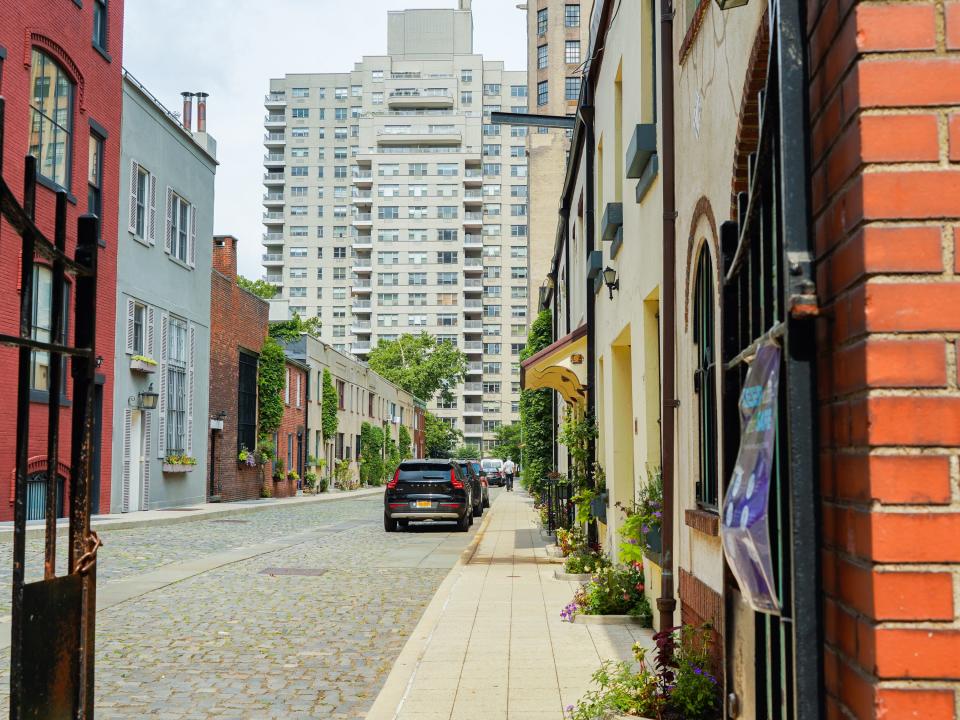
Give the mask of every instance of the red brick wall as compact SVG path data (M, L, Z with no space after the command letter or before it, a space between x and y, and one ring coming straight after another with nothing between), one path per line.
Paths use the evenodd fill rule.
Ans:
M414 454L416 458L421 458L425 457L425 411L421 408L415 406L414 411L417 421L417 429L412 431L412 439L415 450Z
M237 460L238 448L237 425L238 386L240 348L256 353L260 353L268 331L268 303L237 286L235 276L227 276L216 270L212 270L211 293L211 353L209 410L212 417L225 410L224 431L216 433L216 456L214 462L214 494L219 493L224 501L259 498L262 484L260 469L239 465ZM215 256L219 249L214 239ZM230 246L235 249L235 242Z
M297 466L298 433L302 438L302 458L305 465L306 456L310 451L306 428L307 420L307 370L288 362L287 367L290 379L289 402L285 402L283 418L278 433L278 457L282 459L287 474L293 468L302 479L303 469ZM273 496L278 497L288 497L296 494L297 482L285 479L273 482ZM288 446L288 435L292 435L292 461L288 462L287 450ZM298 376L300 384L300 406L297 405L297 380Z
M68 204L67 249L71 255L75 249L77 218L87 210L88 139L91 119L107 130L102 177L103 214L101 236L107 244L99 253L96 351L103 359L98 372L103 378L102 439L100 459L100 512L109 512L110 504L116 278L117 215L121 98L123 0L112 0L108 5L109 61L91 46L93 3L84 3L82 8L62 0L34 0L0 3L0 44L8 55L0 65L0 88L6 100L3 175L18 199L22 199L23 158L28 148L30 81L30 50L35 45L58 59L76 83L71 160L71 193L76 199ZM15 422L14 399L17 395L17 352L11 348L0 349L0 397L6 398L8 412L0 413L0 501L0 520L12 520ZM4 222L0 220L0 250L6 260L0 267L0 333L18 334L20 237ZM31 409L30 458L41 458L46 452L46 406L35 403ZM51 240L53 236L55 194L51 189L37 185L37 225ZM61 411L60 462L70 462L70 408ZM74 293L71 288L70 332L72 341ZM73 392L68 378L68 396Z
M712 627L711 635L712 639L711 653L713 664L712 672L722 677L724 665L723 660L724 653L723 626L723 602L720 594L704 583L691 573L680 566L679 573L678 595L680 600L681 622L685 625L699 627L709 623Z
M960 207L960 3L919 2L888 4L808 0L813 213L822 319L819 333L826 650L825 661L829 718L955 718L960 677L960 632L957 628L957 589L960 578L960 497L957 490L960 407L957 366L960 325L960 258L957 231Z

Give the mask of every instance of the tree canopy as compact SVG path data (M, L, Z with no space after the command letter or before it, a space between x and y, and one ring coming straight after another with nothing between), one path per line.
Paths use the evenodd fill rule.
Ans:
M462 437L461 433L428 411L425 415L425 455L430 458L446 458L450 457L455 447Z
M509 458L519 465L521 461L522 430L520 422L507 425L502 425L497 429L496 436L496 447L488 454L494 457L505 459Z
M521 394L520 409L524 445L523 482L528 489L536 490L539 484L553 468L553 399L551 390L523 390ZM548 346L552 340L552 318L549 310L542 310L531 325L526 346L521 353L521 360L524 360Z
M272 299L277 293L277 288L272 284L262 279L256 280L251 280L238 274L237 279L238 286L266 300Z
M292 319L284 321L275 321L270 323L269 328L269 332L270 336L282 342L290 342L298 339L303 332L314 336L319 336L320 329L322 325L320 318L316 317L305 319L301 318L298 313L294 313Z
M427 333L418 335L403 334L396 340L380 340L377 346L370 352L368 363L372 369L420 399L430 401L438 395L445 400L452 400L452 388L464 378L467 365L466 356L453 344L439 340Z
M477 445L469 444L458 446L453 453L453 457L457 459L477 459L481 458L480 449Z

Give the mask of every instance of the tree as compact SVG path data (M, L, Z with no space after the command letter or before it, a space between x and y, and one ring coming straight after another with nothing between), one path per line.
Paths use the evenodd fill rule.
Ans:
M258 372L258 418L259 432L261 436L269 436L276 432L280 426L284 410L282 394L285 383L286 358L283 347L273 337L268 337L263 345L259 359Z
M520 423L514 423L509 425L502 425L497 429L496 436L496 447L492 450L490 454L496 457L504 459L512 459L515 463L520 464L521 460L522 428Z
M245 277L237 275L237 283L240 288L244 289L261 298L267 300L272 299L277 294L277 288L272 284L264 280L250 280Z
M393 341L381 339L376 347L370 352L368 363L372 369L420 399L430 401L437 395L446 400L453 400L451 389L464 378L467 365L466 356L451 343L440 341L427 333L417 335L405 334Z
M398 449L400 453L401 459L407 459L412 457L412 439L409 431L404 425L400 425L398 432Z
M361 426L361 438L359 471L361 483L371 485L380 485L384 474L384 465L382 452L384 441L384 434L381 428L364 421Z
M544 389L539 390L522 390L520 401L520 411L524 445L522 473L522 480L525 487L535 491L552 468L553 460L553 414L552 391ZM552 340L552 318L549 310L542 310L529 329L527 344L521 353L521 360L525 360L549 345Z
M476 459L480 458L480 448L476 445L468 444L457 447L452 456L457 459Z
M319 332L322 325L320 318L316 317L305 319L301 318L298 313L294 313L292 319L284 321L280 321L270 322L269 331L270 336L282 342L289 342L298 340L301 334L306 333L315 336L319 336Z
M449 458L453 450L462 437L461 433L428 411L425 415L425 453L428 458Z
M321 416L321 432L325 442L332 440L337 432L338 423L339 396L333 383L331 374L329 370L325 368L323 372Z

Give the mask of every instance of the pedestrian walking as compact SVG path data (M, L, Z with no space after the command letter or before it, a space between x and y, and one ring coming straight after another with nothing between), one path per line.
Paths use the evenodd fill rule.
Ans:
M511 459L507 459L504 463L502 468L505 479L506 490L509 492L513 490L514 475L515 473L516 467L514 463Z

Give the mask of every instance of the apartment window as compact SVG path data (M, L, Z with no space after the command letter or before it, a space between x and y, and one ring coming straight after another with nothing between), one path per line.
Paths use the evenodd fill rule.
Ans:
M501 167L500 163L483 163L482 167L482 171L484 176L495 177L501 175Z
M409 293L408 298L408 304L411 306L425 306L427 303L427 297L426 293L421 293Z
M351 85L351 97L362 97L362 85Z
M171 454L183 454L186 447L187 394L187 321L170 316L168 323L168 349L166 363L167 383L166 410L166 453Z
M501 277L501 270L500 266L494 265L488 265L483 268L483 279L497 279Z
M490 355L499 355L501 352L501 343L483 343L483 353Z
M511 97L527 97L528 93L527 86L525 85L511 85Z
M350 110L350 114L351 118L357 118L361 117L362 113L362 106L351 106Z
M333 267L333 280L346 280L346 268L341 266L342 267Z
M289 287L289 296L292 298L306 298L307 294L307 287L302 286Z
M443 327L453 327L458 325L458 315L455 313L441 313L437 315L437 325Z
M399 196L399 185L393 184L379 184L378 189L378 197L394 197Z
M565 7L565 27L580 27L580 4L567 4Z
M408 174L411 176L426 176L428 173L428 163L408 163ZM426 188L426 185L416 187L421 187Z
M501 390L501 382L483 382L483 392L490 394L500 394Z
M511 213L510 213L512 217L523 217L527 215L527 206L524 202L523 204L511 204Z
M427 230L415 228L408 230L407 240L410 242L427 242ZM410 253L411 260L409 261L412 263L416 262L413 258L420 253Z
M408 210L408 217L411 219L423 219L427 218L428 211L426 206L410 206Z
M379 314L377 320L377 327L397 327L399 324L399 316L396 314Z
M64 301L60 331L57 337L53 337L52 328L52 306L53 274L48 266L35 265L33 271L33 315L31 321L31 338L43 342L61 342L67 337L68 301L68 285L64 285ZM50 358L48 352L34 351L31 355L31 369L30 388L37 391L49 392L49 368ZM64 357L61 374L61 395L66 392L66 359Z
M94 0L93 7L93 25L92 40L94 45L105 52L107 51L108 25L107 0Z
M483 236L488 237L499 237L501 234L501 226L498 224L484 224L482 230Z
M309 97L309 88L297 87L291 88L292 97L297 98L305 98Z
M31 56L31 86L33 93L30 103L30 128L29 153L37 158L37 174L65 189L70 189L72 148L74 84L64 70L51 58L41 51L34 49Z
M525 237L527 234L527 225L511 225L511 237Z
M527 185L513 185L510 192L511 197L527 197Z
M527 309L525 305L520 306L511 306L511 317L515 319L526 318L527 316Z
M378 230L378 241L390 243L399 241L399 230L395 229L388 230Z
M306 216L308 212L307 206L303 205L299 205L295 206L291 206L290 211L291 216Z
M715 306L712 262L705 246L700 253L696 274L693 322L697 364L693 379L697 401L699 420L699 475L696 485L696 500L699 506L714 509L718 506L718 476L717 472L718 456L716 377Z
M488 197L493 196L497 196L501 194L501 186L498 184L484 184L482 187L482 194Z
M412 272L408 274L408 284L414 286L425 286L427 283L427 272Z
M439 163L437 167L437 175L448 177L457 176L459 172L459 167L457 163Z
M457 293L437 293L437 304L443 306L453 306L457 304L458 298Z
M443 242L456 242L458 239L458 230L452 229L439 229L437 232L437 240Z
M294 186L290 188L292 197L306 197L308 192L307 187L305 186Z
M291 115L293 119L305 119L309 118L310 108L293 108L292 111L292 115Z
M335 99L340 100L345 100L348 95L348 87L336 87L334 95L335 95Z
M289 257L294 258L303 258L307 257L308 252L305 246L290 247Z
M576 100L579 98L581 83L581 79L578 77L565 77L565 100Z
M568 64L578 64L581 62L580 55L580 40L567 40L565 43L565 62Z
M510 258L527 258L527 246L512 246L511 251Z
M399 295L396 293L378 293L378 304L382 306L395 306L399 304Z
M461 105L472 105L472 91L461 91Z
M371 103L374 105L382 105L384 102L384 92L379 91L371 93Z
M528 276L528 272L526 267L511 267L511 279L526 279Z
M548 102L548 81L541 81L537 83L537 102L539 106L546 105Z
M499 124L484 124L482 127L482 134L485 136L499 136L501 133L501 128Z
M183 263L188 263L190 254L187 248L190 242L192 206L184 199L171 191L168 200L169 213L168 217L170 237L170 255Z
M427 316L422 314L409 314L408 317L408 325L415 327L425 327L427 323Z
M382 82L384 79L384 70L372 70L371 75L372 81L378 82Z
M458 272L437 272L437 284L449 286L458 284Z
M238 451L244 447L248 449L256 447L257 433L257 377L258 361L257 356L240 350L239 359L238 396L237 428L238 432Z
M483 156L499 156L501 153L501 145L497 144L482 144L482 152Z
M483 306L483 316L487 318L496 318L501 316L501 305L488 304Z
M291 129L291 136L294 138L305 138L309 137L309 128L305 127L296 127Z
M458 261L459 255L457 251L439 251L436 255L437 259L436 262L440 264L456 264Z
M512 286L511 289L511 299L526 299L528 295L527 286Z
M466 69L461 70L461 82L468 83L472 82L473 77L472 74L472 70Z
M547 68L548 62L548 44L544 44L537 47L537 69L543 69Z
M496 96L500 95L501 91L501 85L495 83L483 84L483 94L486 96Z
M412 197L428 197L428 186L423 184L410 184L408 187L408 195Z
M400 168L398 164L382 164L378 166L378 176L388 177L397 176L400 174Z
M393 220L399 218L399 208L396 206L379 206L377 214L378 219L386 219Z
M300 166L291 168L291 177L307 177L309 172L308 168L304 166Z
M501 215L501 205L498 203L484 203L483 208L483 212L484 216L491 217L497 217Z
M501 297L502 293L502 286L498 285L485 285L483 288L483 292L486 297L491 298L497 298Z
M528 134L528 128L524 126L511 126L511 137L526 137Z
M382 265L394 265L399 264L399 252L393 251L380 251L377 255L378 263Z
M346 288L342 287L334 287L332 293L333 300L346 300ZM334 318L339 317L337 310L334 310Z
M458 216L458 206L437 206L437 217L441 219L456 219Z
M511 177L527 177L528 169L526 165L511 165Z
M513 158L522 158L526 157L526 150L524 146L517 146L515 145L510 147L510 156Z
M427 253L424 251L419 251L415 252L408 252L408 262L415 265L426 264L427 260ZM427 233L424 229L422 232Z
M334 128L334 139L339 140L345 140L348 136L348 132L347 127L343 126L339 126Z
M289 273L289 277L291 280L296 279L306 279L307 275L307 269L304 267L291 267Z
M500 247L495 245L485 245L483 248L483 257L500 257L501 254Z
M496 375L501 373L501 362L484 362L482 366L482 370L484 374L492 374Z
M291 226L290 231L290 237L308 237L308 226Z

